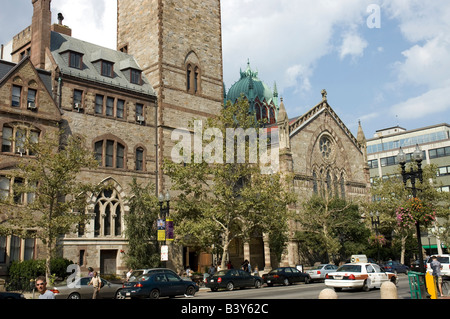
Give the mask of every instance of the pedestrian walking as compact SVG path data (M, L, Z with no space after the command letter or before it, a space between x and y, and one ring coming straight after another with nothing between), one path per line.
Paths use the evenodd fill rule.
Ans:
M131 275L133 270L130 268L128 273L126 275L126 281L129 282Z
M43 276L41 276L36 279L36 284L35 284L38 291L40 293L39 298L40 299L55 299L55 296L53 292L47 289L47 285L46 278Z
M443 296L442 287L442 276L441 272L442 266L440 262L438 260L436 256L432 256L432 261L430 264L432 270L432 274L436 283L441 297Z
M99 297L100 290L102 286L101 278L100 277L96 271L94 271L93 276L89 284L93 286L93 295L92 299L97 299L98 295Z

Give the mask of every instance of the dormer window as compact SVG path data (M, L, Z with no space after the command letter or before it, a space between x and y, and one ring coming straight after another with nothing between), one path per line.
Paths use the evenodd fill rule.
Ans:
M101 61L101 72L102 76L111 77L111 79L114 75L113 63L108 61L103 61L105 60Z
M69 65L71 68L82 69L83 61L83 54L71 51L69 53Z
M134 69L130 69L130 81L133 85L134 84L140 85L141 83L141 71L139 70Z

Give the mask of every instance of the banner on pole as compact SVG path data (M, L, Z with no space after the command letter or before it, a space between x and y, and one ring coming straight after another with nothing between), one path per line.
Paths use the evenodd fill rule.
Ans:
M157 222L157 240L160 241L165 241L166 239L166 228L165 221L162 219L158 219Z
M174 239L174 223L172 219L166 219L166 232L165 236L167 241L173 241Z

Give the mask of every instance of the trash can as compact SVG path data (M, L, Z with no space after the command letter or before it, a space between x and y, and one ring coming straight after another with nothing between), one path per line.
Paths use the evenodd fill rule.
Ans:
M408 274L409 283L411 296L412 299L426 299L430 296L427 292L425 281L425 275L426 274L417 272L409 271Z

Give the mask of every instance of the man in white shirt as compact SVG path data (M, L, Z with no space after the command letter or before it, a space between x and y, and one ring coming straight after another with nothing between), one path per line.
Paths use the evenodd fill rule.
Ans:
M55 299L55 297L54 293L46 288L47 283L46 282L46 278L42 276L36 279L36 287L39 293L40 293L39 298L40 299Z

